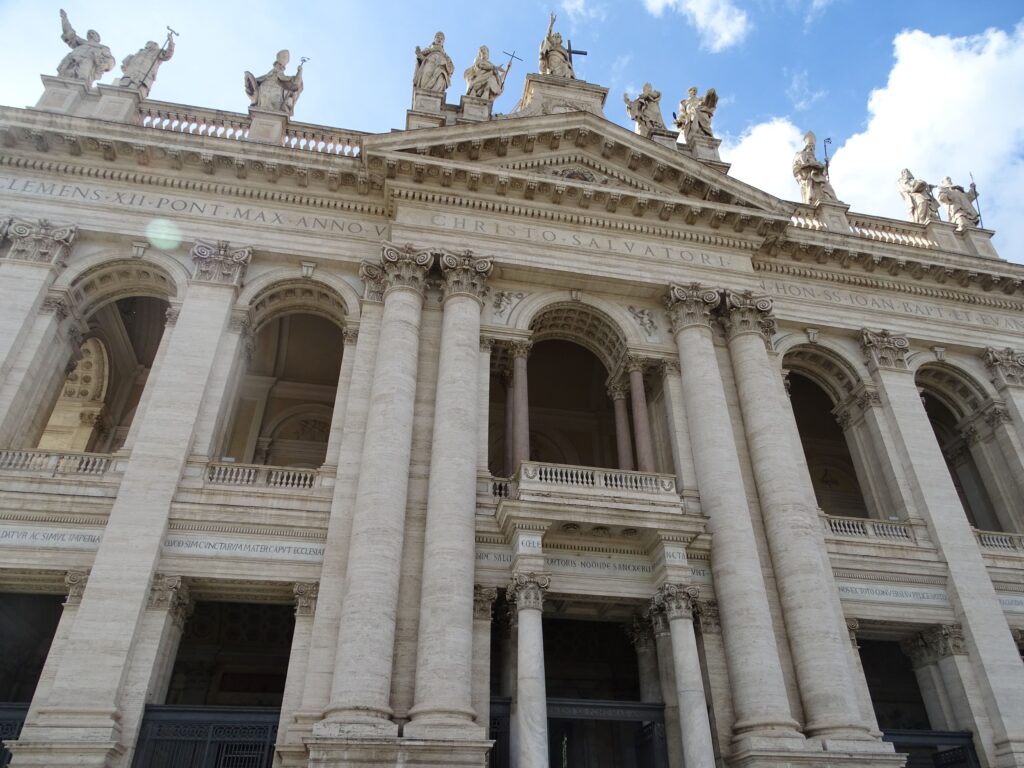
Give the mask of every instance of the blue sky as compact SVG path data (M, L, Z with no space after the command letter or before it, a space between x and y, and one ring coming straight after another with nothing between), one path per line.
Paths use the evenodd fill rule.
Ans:
M401 127L410 101L414 47L428 45L435 31L444 30L457 73L447 97L454 102L463 91L461 75L481 43L490 46L493 60L506 60L499 52L514 49L525 61L517 62L495 111L509 111L518 99L525 72L537 70L537 51L551 9L559 13L558 29L589 54L576 65L579 77L609 87L607 118L628 126L621 92L635 93L647 80L663 93L662 104L667 123L688 86L715 87L722 97L714 124L733 175L789 200L799 196L788 166L804 129L833 138L833 182L840 197L865 213L905 218L893 181L904 166L935 184L946 174L963 184L972 170L981 189L986 225L999 230L996 242L1005 259L1024 261L1024 109L1024 46L1024 5L1016 1L968 3L933 0L526 0L518 3L468 2L289 3L181 0L156 0L132 5L94 0L64 0L70 18L80 33L95 27L119 61L151 39L162 40L167 23L181 32L175 57L161 69L152 98L234 111L246 110L242 71L266 72L279 48L290 48L294 62L307 55L306 86L295 112L298 120L375 132ZM7 32L1 52L0 103L25 107L42 93L38 73L52 73L66 50L60 39L58 6L31 0L0 0L0 28Z

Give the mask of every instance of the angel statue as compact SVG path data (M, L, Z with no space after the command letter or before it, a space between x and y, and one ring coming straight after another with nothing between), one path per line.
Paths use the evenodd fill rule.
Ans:
M979 197L973 181L966 192L962 186L954 185L949 175L936 187L936 199L947 206L947 217L949 222L956 225L958 232L970 227L978 227L980 223L980 216L973 203Z
M492 102L503 92L507 68L493 63L489 60L489 49L485 45L480 47L477 55L472 65L464 71L464 75L467 85L466 95Z
M792 167L793 175L800 185L802 200L805 204L812 205L822 201L831 202L838 199L834 190L826 174L826 166L816 158L816 136L811 130L804 135L804 146L794 157Z
M934 220L939 220L938 203L931 193L932 186L922 179L915 179L908 169L903 169L897 182L897 188L907 204L908 213L912 221L921 224Z
M250 98L252 107L262 110L285 113L289 116L293 115L295 104L303 89L302 69L304 64L300 64L294 76L285 75L285 70L290 60L289 50L280 50L277 55L271 70L261 77L255 77L247 70L244 75L245 92Z
M539 55L539 68L541 74L576 79L568 49L562 43L561 34L553 31L556 18L556 14L551 12L549 24L546 35L541 45Z
M94 30L88 30L86 38L79 37L69 21L66 12L61 8L60 15L62 26L62 40L72 49L57 66L57 72L60 77L84 82L90 85L115 66L116 61L108 46L101 44L99 34Z
M128 55L123 61L121 67L123 75L119 80L117 84L122 87L139 89L143 96L147 96L157 75L157 71L162 63L171 59L175 51L174 32L169 32L164 48L160 46L154 41L150 41L137 53Z
M415 51L416 61L416 67L413 79L413 85L415 89L443 95L450 85L454 67L453 62L444 50L445 35L441 32L437 32L431 45L424 49L417 46Z
M652 133L665 131L665 126L661 112L660 105L661 92L653 89L651 83L645 83L641 92L635 99L631 100L627 94L623 94L627 114L635 123L635 132L648 138Z
M696 86L688 88L688 97L680 103L678 116L675 121L674 125L680 132L680 137L688 144L697 137L713 138L711 123L718 101L717 93L714 88L709 88L703 97L698 96L698 90Z

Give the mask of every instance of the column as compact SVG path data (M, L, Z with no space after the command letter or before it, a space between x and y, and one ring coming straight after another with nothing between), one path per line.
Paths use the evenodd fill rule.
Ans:
M985 364L991 374L997 389L1004 400L1019 442L1024 443L1024 352L1009 348L1002 349L986 348L982 355Z
M516 468L513 458L515 454L514 391L514 378L511 370L503 370L501 376L505 389L504 422L505 433L504 448L505 476L511 477L515 474Z
M800 449L794 420L783 413L781 403L786 402L781 377L769 359L766 346L774 331L771 298L747 293L726 292L725 327L752 464L799 687L807 719L804 730L807 735L866 737L850 677L848 636L845 626L840 624L837 593L824 587L832 579L822 554L826 549L812 489L791 452Z
M237 375L237 369L250 334L246 312L237 309L232 315L226 332L222 338L206 396L204 397L197 424L193 450L197 460L202 461L216 460L220 455L214 452L224 440L222 427L229 409L225 407L226 398L235 396L236 389L229 384Z
M518 471L521 462L530 460L529 431L529 409L527 359L532 345L528 342L512 342L511 347L513 362L513 446L511 472L509 476L514 476Z
M657 653L654 642L654 637L650 622L636 617L629 629L630 638L637 656L637 660L640 694L640 701L653 703L662 702L660 679L659 675Z
M682 378L684 406L694 444L694 460L703 513L708 516L711 539L711 564L721 618L736 720L733 728L737 739L745 739L748 735L789 737L785 745L802 750L804 739L796 732L789 705L750 513L742 482L742 475L712 335L711 312L721 301L719 293L696 284L671 286L668 307L681 364L687 372Z
M650 620L656 646L661 697L665 704L664 716L669 766L673 768L684 768L683 745L680 727L680 715L673 649L672 645L670 623L663 611L650 611Z
M171 334L170 330L176 323L180 310L179 306L171 305L165 312L164 330L161 337L153 363L146 377L146 384L155 379L159 374L159 370L166 355L170 340ZM145 414L154 388L144 385L142 392L124 442L120 447L121 451L130 451L134 445L141 425L144 421Z
M664 400L666 407L672 444L672 453L678 488L685 498L695 495L697 484L694 471L693 454L686 415L682 404L683 398L679 364L674 361L662 361L661 366L662 383L665 394Z
M466 254L442 253L439 259L444 283L443 314L432 437L417 650L415 700L403 734L410 737L484 738L472 708L473 590L475 559L476 470L477 464L480 332L480 310L492 261Z
M629 375L630 391L638 470L642 472L655 472L654 452L650 426L643 372L645 362L640 358L631 355L627 359L626 367Z
M550 584L550 577L544 574L530 573L515 573L506 592L509 602L514 603L517 613L517 662L516 697L517 737L512 745L516 768L548 768L548 739L542 617L544 595Z
M634 469L632 439L631 441L629 418L626 404L627 388L619 384L613 384L608 387L608 395L613 404L615 424L618 468L622 470L630 471Z
M278 733L278 750L282 752L289 751L297 754L305 764L306 750L304 746L296 745L290 737L288 730L296 715L302 708L304 689L308 675L310 656L310 650L319 591L319 582L294 582L293 591L295 610L295 621L284 688L280 710L280 719Z
M907 361L909 341L904 335L863 330L862 343L872 376L878 385L887 418L892 421L898 457L908 478L913 495L926 521L932 540L949 570L948 589L955 614L962 627L966 647L992 726L996 748L995 765L1024 765L1024 670L996 593L933 432Z
M348 327L342 330L343 340L343 350L332 414L330 434L323 467L327 472L336 473L343 435L346 412L347 401L355 363L355 348L358 335L358 328Z
M497 597L497 589L476 585L474 589L474 613L472 675L472 707L476 714L476 723L485 729L484 734L486 738L490 725L489 715L490 705L491 653L491 637L493 604Z
M705 694L692 617L692 601L697 595L696 588L673 584L664 584L657 591L652 599L652 610L664 612L669 621L672 652L675 671L675 684L677 696L685 768L714 768L715 760Z
M480 354L478 360L478 409L477 422L478 432L476 445L477 451L477 475L480 479L489 480L491 476L489 465L490 399L491 370L491 357L495 342L492 338L480 338Z
M881 735L874 711L870 691L867 684L857 641L857 637L859 629L859 621L855 618L846 619L850 642L853 672L853 682L860 709L861 721L869 726L873 735Z
M314 735L329 737L360 735L397 735L397 725L391 722L389 701L401 555L403 545L421 315L426 276L433 261L432 252L384 244L380 266L372 270L385 283L384 306L354 507L344 596L342 602L332 693L325 720L314 726Z
M121 696L133 646L138 639L140 619L148 601L154 570L159 560L172 500L187 457L200 408L240 281L251 258L251 250L198 241L191 251L196 271L183 302L159 376L146 384L154 389L109 517L82 602L45 707L34 722L26 722L16 759L21 765L74 766L103 766L112 757L121 738ZM61 744L75 744L73 760Z
M702 655L705 673L706 693L710 702L709 715L713 734L717 736L718 755L727 757L734 719L726 657L721 630L720 615L717 601L713 599L702 599L694 602L694 610L698 618L698 650Z

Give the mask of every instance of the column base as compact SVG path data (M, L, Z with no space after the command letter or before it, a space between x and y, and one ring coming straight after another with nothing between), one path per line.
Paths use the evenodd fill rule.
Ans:
M403 737L424 740L438 739L468 741L478 741L486 738L486 728L469 719L439 716L428 716L414 719L405 725L403 729Z
M5 743L15 756L14 764L20 766L44 766L48 768L105 768L119 764L125 751L121 741L120 714L114 710L105 710L42 708L34 719L26 723L18 740Z
M368 717L364 720L348 719L344 721L323 720L313 725L312 732L314 739L370 739L398 737L398 724L388 720Z
M487 755L493 744L490 740L472 741L368 738L362 739L346 738L328 739L316 738L308 743L309 753L308 768L381 768L385 766L401 766L405 768L432 768L447 767L486 768Z
M800 766L817 768L826 764L834 768L902 768L906 761L906 756L896 753L892 744L876 740L811 739L798 746L766 743L772 739L758 739L750 742L734 742L734 750L729 757L729 763L732 768L778 768L781 764L793 768Z
M13 763L18 766L35 766L39 768L111 768L120 765L125 751L123 745L115 742L98 743L55 741L38 741L24 742L18 740L4 742L5 746L13 755Z
M999 742L995 744L995 758L993 761L994 768L1019 768L1024 765L1024 741L1016 741L1011 741Z

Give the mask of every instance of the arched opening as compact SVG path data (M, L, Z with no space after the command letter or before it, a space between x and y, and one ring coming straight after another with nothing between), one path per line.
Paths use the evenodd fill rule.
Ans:
M222 457L240 463L309 468L321 467L326 455L343 351L342 329L336 321L318 313L294 311L265 315L258 323L237 388L233 415L223 444Z

